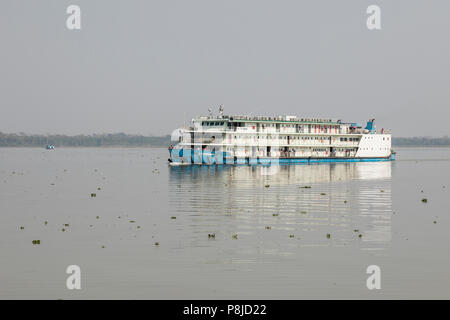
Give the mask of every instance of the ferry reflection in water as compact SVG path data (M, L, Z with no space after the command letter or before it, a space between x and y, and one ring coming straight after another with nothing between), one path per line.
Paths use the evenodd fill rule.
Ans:
M382 249L391 239L392 200L391 195L391 162L380 163L354 163L280 166L274 170L259 166L192 166L170 167L169 184L171 209L191 222L187 227L192 229L194 245L197 235L203 237L207 233L215 233L217 238L231 238L232 233L237 233L239 237L242 250L260 245L264 241L264 248L270 251L268 243L272 243L272 249L278 252L289 253L289 246L334 245L354 245L364 249Z

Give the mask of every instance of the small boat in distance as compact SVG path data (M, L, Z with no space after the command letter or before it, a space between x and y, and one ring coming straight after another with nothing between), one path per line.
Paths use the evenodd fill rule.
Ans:
M198 117L192 120L192 126L176 130L172 136L172 141L177 140L178 145L169 147L170 158L168 160L170 165L235 164L286 164L330 162L355 162L390 161L395 159L395 153L391 148L391 133L384 129L376 130L375 119L370 119L364 127L355 122L345 122L338 120L311 118L299 118L295 116L276 116L272 117L264 116L223 115L223 108L220 107L218 116L213 115L211 108L209 116Z
M45 148L47 149L45 150L51 150L55 149L55 146L53 145L47 144Z

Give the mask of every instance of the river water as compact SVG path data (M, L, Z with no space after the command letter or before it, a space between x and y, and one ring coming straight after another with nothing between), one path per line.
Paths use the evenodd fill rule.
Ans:
M77 299L269 299L350 298L375 299L450 298L450 182L450 148L397 148L397 160L393 162L301 165L275 167L245 166L168 167L167 162L168 150L153 148L60 148L53 150L33 148L0 148L0 298ZM66 285L68 265L78 265L81 270L81 290L68 290ZM380 266L381 289L368 290L366 283L370 264Z

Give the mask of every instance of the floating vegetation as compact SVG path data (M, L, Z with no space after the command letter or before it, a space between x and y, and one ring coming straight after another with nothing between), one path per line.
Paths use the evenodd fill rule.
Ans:
M65 229L63 227L61 231L64 232L65 232Z
M69 224L64 224L65 227L69 227Z
M428 199L427 198L423 198L421 201L424 203L427 203L428 201Z
M96 189L99 191L102 189L99 187Z
M289 236L290 238L294 238L294 234L290 234Z
M40 244L40 240L32 240L32 244L35 245L39 245Z
M46 221L45 220L44 225L47 225L49 223Z
M359 234L358 237L361 238L362 238L362 234Z
M105 248L104 244L103 246L102 244L101 248Z
M380 192L384 192L384 190L380 190Z
M96 193L91 193L91 197L94 198L92 197L96 197Z
M279 213L274 213L271 215L275 216L279 216Z
M307 214L307 211L303 210L304 211L300 211L301 214Z
M433 221L434 224L438 223L436 222L438 221Z
M326 236L329 240L331 238L331 234L328 233Z
M135 223L135 221L133 220L128 221L131 223Z
M24 227L22 226L20 226L20 230L24 230Z
M347 202L347 200L344 200L344 204L348 203Z
M271 185L267 184L266 183L265 188L269 188L270 186Z
M266 226L265 229L270 230L271 228L271 226Z
M155 242L154 244L155 246L159 246L159 242Z
M311 189L311 186L301 186L298 188L307 189Z
M233 234L232 237L232 239L237 240L238 239L238 235L237 234Z
M319 194L323 196L327 194L325 193L321 193L322 194Z
M96 219L99 219L101 217L97 216L96 215Z
M171 219L175 220L177 218L175 216L171 216Z
M354 229L355 234L357 232L359 232L359 229Z
M215 236L215 233L211 233L213 234L208 234L208 238L215 238L216 234Z
M140 229L142 227L138 226L137 225L137 229Z

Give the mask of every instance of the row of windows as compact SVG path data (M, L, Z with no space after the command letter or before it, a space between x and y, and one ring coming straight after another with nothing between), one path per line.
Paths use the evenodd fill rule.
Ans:
M290 151L303 151L322 152L328 152L329 150L325 148L314 148L307 150L303 149L297 150L299 149L293 149ZM355 151L355 149L336 148L335 147L334 151L339 152L348 152ZM235 149L232 147L226 147L225 150L228 151L232 151ZM284 148L279 148L279 151L284 151ZM259 149L258 147L258 151L263 151Z
M293 136L295 137L287 136L279 136L278 139L285 140L289 139L292 140L329 140L329 138L327 137L310 137L308 136L304 137L299 137ZM253 139L255 138L260 139L260 137L260 136L255 136L251 135L245 136L238 135L240 136L235 135L234 137L235 139L246 138ZM361 139L357 138L340 138L340 141L358 141ZM266 137L266 136L262 137L261 138L274 139L275 139L275 136L271 137L271 136Z
M339 126L333 126L313 125L309 125L285 124L265 123L260 125L263 128L269 127L286 128L299 128L308 127L308 129L312 129L325 130L326 133L327 129L329 129L330 130L334 128L335 129L339 129ZM221 121L220 122L214 121L202 121L202 126L223 126L225 122ZM245 127L246 123L242 122L228 122L228 127ZM256 127L252 124L253 128L255 128Z
M375 136L366 136L365 139L372 139L373 141L374 137ZM383 141L387 140L388 141L389 141L389 137L383 137Z
M223 126L224 124L224 122L213 122L203 121L202 124L202 126Z

